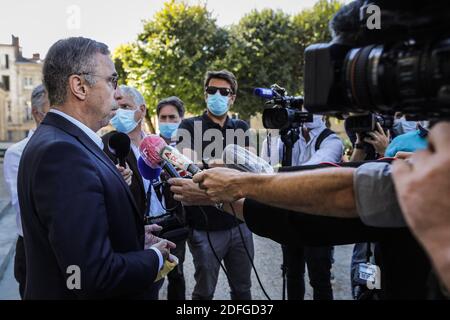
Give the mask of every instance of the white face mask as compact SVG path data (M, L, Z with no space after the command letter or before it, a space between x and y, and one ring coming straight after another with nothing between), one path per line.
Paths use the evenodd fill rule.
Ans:
M405 117L402 117L402 118L394 120L393 130L396 136L400 135L413 131L417 129L417 123L414 121L407 121Z
M319 128L325 125L325 124L323 120L323 116L321 115L314 115L313 118L313 122L309 123L306 123L305 122L304 127L310 130L317 129L315 128Z

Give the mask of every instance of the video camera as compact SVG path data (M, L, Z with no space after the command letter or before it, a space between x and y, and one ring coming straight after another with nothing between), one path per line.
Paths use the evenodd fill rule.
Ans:
M304 78L305 98L305 108L314 114L343 115L341 114L376 112L387 115L393 115L397 110L415 120L450 118L450 1L436 0L426 2L410 1L353 1L341 9L330 24L333 30L333 41L329 43L310 45L305 52L305 74ZM380 28L371 30L370 23L374 17L368 13L379 8Z
M369 132L377 131L377 124L380 124L382 128L386 131L392 129L394 124L394 116L387 115L383 115L372 113L368 113L370 114L356 115L348 118L346 126L348 130L353 131L351 132L365 134Z
M286 96L286 90L276 84L273 84L270 89L266 88L257 88L253 91L255 95L267 100L266 105L270 105L271 107L265 109L263 113L263 124L266 129L273 129L286 130L298 128L305 123L313 121L313 115L310 113L301 111L304 102L303 97L298 97Z

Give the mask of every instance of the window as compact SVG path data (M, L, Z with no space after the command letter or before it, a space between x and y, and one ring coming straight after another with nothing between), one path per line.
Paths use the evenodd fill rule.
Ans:
M5 68L8 69L9 69L9 55L7 54L5 54Z
M33 78L31 77L25 77L24 80L24 88L25 88L29 89L33 87Z
M33 119L32 117L32 113L31 102L29 101L27 101L25 107L25 111L24 122L29 121Z
M8 139L6 140L11 141L13 140L13 132L10 130L8 130Z
M9 76L2 76L2 82L4 85L6 91L9 91L10 89L10 80Z

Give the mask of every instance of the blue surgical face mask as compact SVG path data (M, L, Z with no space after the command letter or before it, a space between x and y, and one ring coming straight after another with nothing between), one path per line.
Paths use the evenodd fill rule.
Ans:
M167 139L170 139L175 135L180 123L160 123L159 126L161 136Z
M208 95L207 101L207 105L208 109L213 115L218 116L222 116L226 114L228 112L229 108L228 106L229 102L229 97L227 96L223 96L218 92L214 95Z
M137 110L130 110L118 109L115 116L111 119L111 125L119 132L127 134L134 130L138 125L138 121L137 123L135 119L135 114Z

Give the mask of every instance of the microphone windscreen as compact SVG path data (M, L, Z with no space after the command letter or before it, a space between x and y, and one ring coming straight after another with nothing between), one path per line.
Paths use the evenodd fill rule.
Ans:
M112 134L108 142L108 147L109 151L113 154L119 159L125 159L128 155L130 153L131 147L131 141L127 134L117 132L113 134Z
M151 181L155 180L159 178L162 171L162 168L158 167L157 168L153 168L147 165L141 156L140 158L139 156L138 163L138 168L141 175L144 179Z
M223 161L226 167L235 169L246 172L259 173L274 173L272 166L263 159L259 157L255 154L244 148L237 145L228 145L225 149L223 153Z
M162 160L160 156L161 151L167 144L161 137L157 135L150 135L145 137L141 143L139 148L140 152L142 158L149 167L155 168L159 167Z

